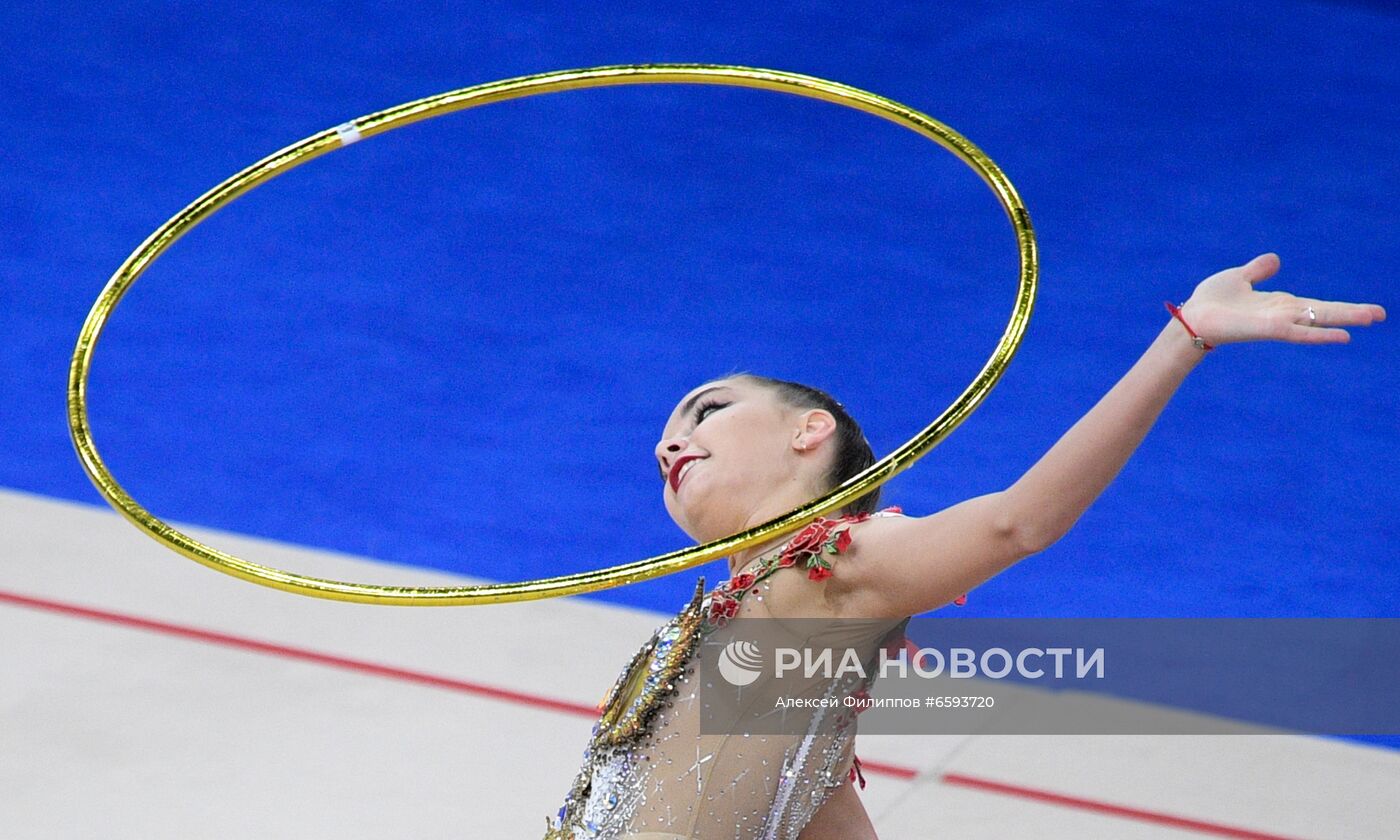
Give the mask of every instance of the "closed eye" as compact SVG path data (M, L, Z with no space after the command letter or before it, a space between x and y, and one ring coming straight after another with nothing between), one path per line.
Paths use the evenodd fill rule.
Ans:
M696 427L715 411L725 408L732 404L731 402L711 401L705 401L695 407L693 414L695 421L692 430ZM669 477L665 466L659 466L659 474L663 482L667 481Z
M730 403L715 401L709 401L698 405L694 411L695 421L695 425L699 425L708 415L714 411L727 407Z

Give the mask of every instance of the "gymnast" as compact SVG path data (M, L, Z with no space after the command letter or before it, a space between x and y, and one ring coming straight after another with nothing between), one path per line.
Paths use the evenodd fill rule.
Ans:
M878 488L829 518L820 518L795 535L736 553L728 559L730 577L661 627L615 684L580 771L546 837L675 840L682 838L792 838L803 840L858 840L877 836L852 783L860 775L851 716L819 717L802 737L700 734L695 708L694 641L738 617L842 619L870 629L864 641L873 651L901 632L909 617L946 605L1018 561L1044 550L1063 536L1117 475L1188 373L1215 347L1249 340L1331 345L1350 341L1346 326L1368 326L1386 317L1381 305L1325 301L1254 288L1277 273L1280 260L1271 252L1202 280L1184 305L1173 307L1164 327L1129 371L1026 472L1006 489L972 498L926 517L905 516L896 508L878 509ZM823 494L875 463L874 455L856 423L832 397L811 387L743 373L704 383L685 396L673 411L655 448L665 507L675 522L699 543L719 539L775 518ZM671 675L672 690L639 688L636 677L654 669Z

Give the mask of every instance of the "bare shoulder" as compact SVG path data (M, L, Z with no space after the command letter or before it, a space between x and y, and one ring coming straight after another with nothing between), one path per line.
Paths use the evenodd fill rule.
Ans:
M839 548L833 553L818 547L816 556L829 567L829 574L814 571L806 562L777 569L767 578L764 599L769 614L782 618L838 618L857 617L848 608L849 596L855 586L865 575L860 567L874 567L884 551L876 541L868 540L867 535L884 531L887 526L905 518L899 515L883 515L856 522L838 522L820 538L832 541Z
M873 518L850 525L850 538L839 567L834 570L833 599L841 616L894 618L923 613L946 605L1033 551L1011 519L1011 509L1003 493L991 493L964 501L925 517L891 516Z
M833 612L840 617L889 618L901 618L909 613L900 614L887 610L882 610L868 597L870 588L878 584L882 570L888 568L888 558L897 550L901 542L912 534L916 518L903 515L875 517L843 526L851 536L849 542L833 564L833 576L827 580L827 599L833 606Z

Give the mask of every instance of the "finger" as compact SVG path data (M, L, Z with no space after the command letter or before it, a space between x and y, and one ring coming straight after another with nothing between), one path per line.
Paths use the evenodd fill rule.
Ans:
M1350 342L1350 335L1345 329L1320 327L1311 327L1295 324L1290 324L1283 330L1282 334L1278 336L1280 340L1301 344L1344 344Z
M1299 297L1291 301L1295 315L1293 321L1304 326L1330 327L1335 326L1368 326L1374 322L1384 320L1386 311L1378 305L1319 300ZM1311 306L1315 320L1309 317L1308 311Z
M1273 276L1279 270L1281 262L1277 254L1270 252L1260 255L1245 264L1242 268L1244 278L1252 284L1259 282Z

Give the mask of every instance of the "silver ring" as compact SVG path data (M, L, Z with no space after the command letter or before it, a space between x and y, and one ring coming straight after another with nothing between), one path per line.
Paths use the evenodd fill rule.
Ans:
M1308 326L1316 326L1316 314L1315 310L1312 306L1308 306L1306 312L1309 319L1309 323Z

